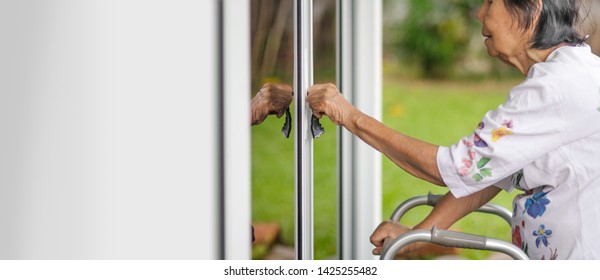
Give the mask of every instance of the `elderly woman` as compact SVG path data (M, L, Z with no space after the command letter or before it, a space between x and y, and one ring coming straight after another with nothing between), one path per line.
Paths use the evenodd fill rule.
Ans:
M533 259L600 259L600 99L600 58L592 54L590 48L578 32L579 0L484 0L476 18L483 23L482 33L488 53L515 67L526 76L525 80L510 91L505 102L496 109L485 114L472 133L449 147L438 146L415 139L395 131L360 111L347 102L334 85L315 85L309 89L308 101L316 116L326 115L335 123L342 126L385 155L401 168L413 175L437 185L448 187L450 191L423 222L414 227L430 229L433 224L446 229L459 219L490 200L502 189L508 191L516 189L522 192L515 197L512 224L513 243L520 247ZM388 221L381 224L373 233L371 241L376 247L373 253L378 254L385 238L393 238L410 229Z

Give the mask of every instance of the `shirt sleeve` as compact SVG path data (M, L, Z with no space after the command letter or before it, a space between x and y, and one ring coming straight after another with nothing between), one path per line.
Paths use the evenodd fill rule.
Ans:
M478 191L491 185L495 185L507 191L511 190L510 176L549 151L558 148L564 141L562 133L566 124L562 111L560 98L547 83L531 79L512 89L505 103L499 106L496 110L487 112L472 134L463 138L457 143L449 147L439 147L437 155L437 165L444 182L456 197L462 197Z

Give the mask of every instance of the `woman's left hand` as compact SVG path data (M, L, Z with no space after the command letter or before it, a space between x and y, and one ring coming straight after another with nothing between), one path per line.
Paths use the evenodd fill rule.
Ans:
M326 115L337 125L345 126L346 123L351 115L357 111L355 107L345 99L343 95L339 92L336 86L332 84L315 84L308 89L307 101L312 110L314 115L318 118L322 118L322 115Z
M394 222L388 220L383 222L375 229L370 238L371 243L375 246L372 252L375 255L379 255L382 253L383 249L389 240L392 240L401 235L407 232L411 231L411 228L398 223ZM415 250L419 248L422 244L413 244L405 247L397 253L398 255L410 252Z

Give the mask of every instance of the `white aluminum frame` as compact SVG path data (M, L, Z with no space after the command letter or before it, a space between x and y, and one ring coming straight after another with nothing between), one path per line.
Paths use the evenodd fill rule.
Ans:
M222 4L222 66L223 126L224 163L223 167L224 211L224 259L234 260L241 259L251 259L251 240L250 236L251 214L250 159L250 112L249 108L250 100L250 29L250 7L248 1L226 0L220 0Z
M381 220L381 154L344 129L338 128L338 255L340 259L375 259L371 252L373 248L369 241L370 235ZM337 0L338 21L337 26L337 83L340 90L345 97L360 110L381 121L382 69L382 37L381 33L382 21L382 7L381 0L364 1L358 0Z
M294 126L295 132L295 191L296 195L295 206L295 249L296 259L303 260L313 260L313 151L312 134L310 128L312 112L306 101L308 87L312 85L313 79L312 14L312 0L294 0L294 88L295 110Z

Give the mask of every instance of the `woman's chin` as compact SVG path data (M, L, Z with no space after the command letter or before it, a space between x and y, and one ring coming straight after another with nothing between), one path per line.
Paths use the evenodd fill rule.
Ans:
M494 58L499 56L498 52L493 49L494 48L487 47L487 52L490 57L494 57Z
M498 55L498 53L492 45L490 41L491 41L491 38L487 38L484 40L484 44L487 50L489 56L493 57L497 57Z

